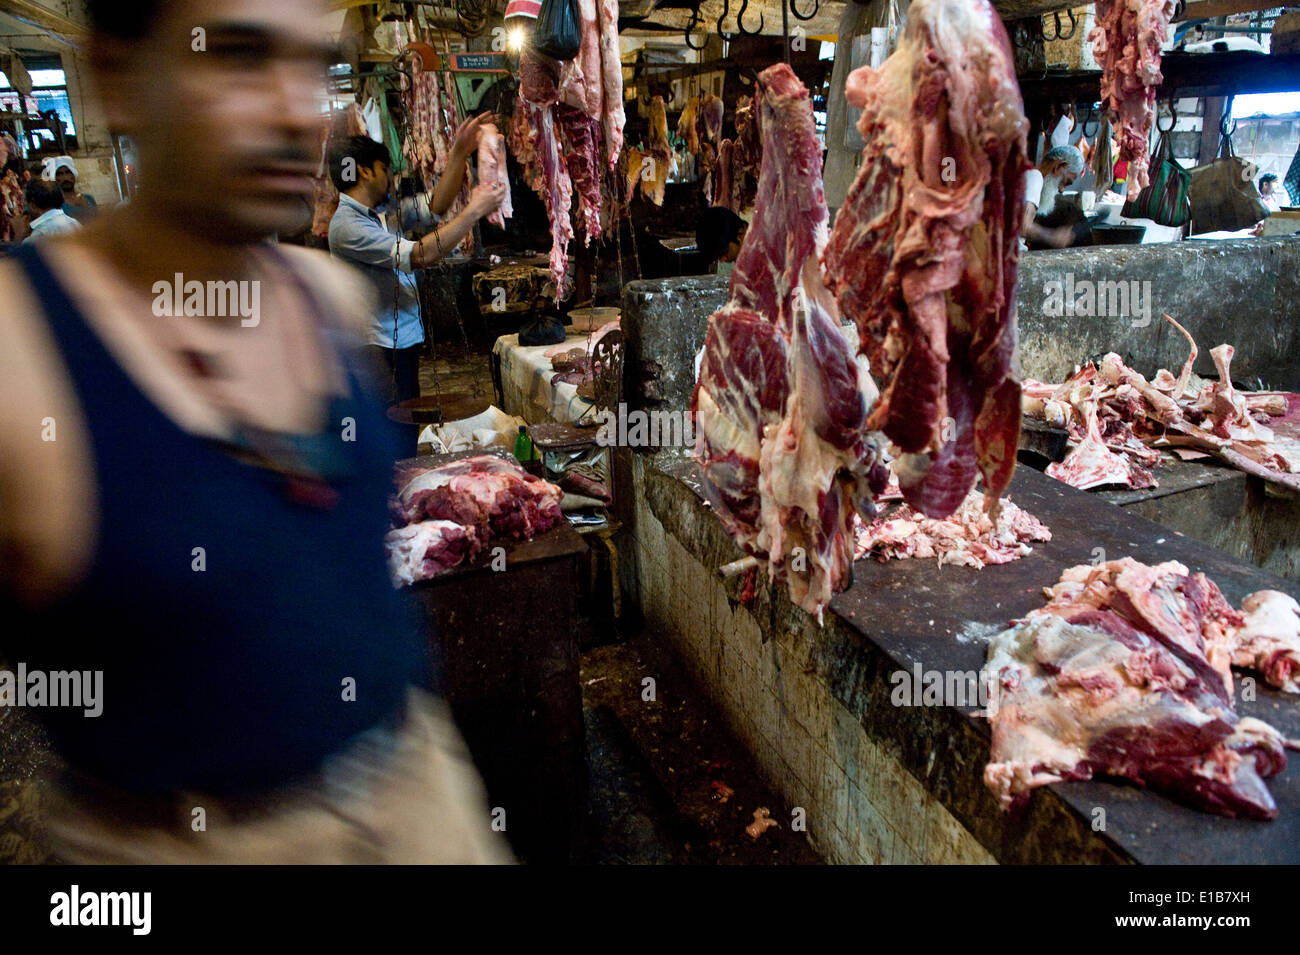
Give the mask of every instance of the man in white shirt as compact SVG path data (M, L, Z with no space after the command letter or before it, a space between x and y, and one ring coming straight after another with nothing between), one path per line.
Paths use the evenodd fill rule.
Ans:
M1021 238L1055 248L1068 247L1075 232L1069 225L1053 228L1041 225L1035 221L1036 217L1050 215L1055 207L1057 195L1071 184L1083 173L1085 164L1082 154L1077 148L1070 146L1060 146L1049 149L1036 168L1028 170L1025 174L1025 206Z
M81 224L63 211L64 196L56 183L34 178L26 188L26 201L31 216L30 233L22 242L29 243L48 236L76 232L82 228Z

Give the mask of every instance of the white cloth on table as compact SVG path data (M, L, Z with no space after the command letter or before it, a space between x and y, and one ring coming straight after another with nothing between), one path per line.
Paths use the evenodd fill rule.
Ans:
M553 349L584 348L589 337L587 333L570 333L563 344L536 346L519 346L517 334L500 336L492 348L500 363L504 410L532 424L546 422L575 423L595 406L592 402L577 395L577 386L564 382L551 386L551 379L556 373L546 352Z

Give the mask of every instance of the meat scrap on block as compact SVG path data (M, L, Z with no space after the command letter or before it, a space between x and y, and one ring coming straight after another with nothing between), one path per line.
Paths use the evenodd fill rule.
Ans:
M1245 599L1245 614L1234 609L1211 580L1174 561L1151 566L1126 558L1097 566L1083 565L1066 570L1058 583L1047 589L1048 603L991 640L983 674L993 732L992 754L984 780L1008 810L1022 807L1035 787L1066 779L1089 779L1096 774L1127 778L1197 808L1222 815L1266 820L1277 817L1277 807L1263 781L1285 769L1287 740L1271 725L1235 713L1231 665L1257 668L1272 685L1296 693L1295 671L1300 649L1300 608L1287 595L1263 590Z
M763 159L755 212L732 274L727 304L710 317L700 374L691 405L697 421L696 457L703 469L705 492L725 528L742 549L766 562L771 581L786 583L792 601L819 618L833 594L849 584L854 543L853 520L856 513L873 516L872 496L883 488L889 475L865 423L876 392L864 361L857 359L839 326L836 305L823 286L816 262L826 239L828 215L821 180L821 149L815 133L808 92L787 65L779 64L759 74L757 95Z
M529 539L550 529L563 518L559 505L563 493L558 487L530 474L511 461L492 455L476 455L437 467L400 470L396 476L401 488L388 504L394 527L384 540L395 587L429 578L471 560L494 538Z
M908 9L906 31L897 49L878 70L863 66L847 77L846 97L863 111L857 125L866 143L859 173L840 210L822 260L826 279L844 315L857 324L861 349L882 389L868 426L883 431L902 453L895 465L907 503L929 517L947 517L962 503L979 473L991 510L1011 480L1018 443L1020 387L1010 368L1015 344L1015 294L1023 200L1027 125L1005 28L987 0L916 0Z

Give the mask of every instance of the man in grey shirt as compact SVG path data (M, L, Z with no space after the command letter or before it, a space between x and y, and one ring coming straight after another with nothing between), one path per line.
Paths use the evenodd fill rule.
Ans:
M446 223L439 220L460 190L469 156L476 149L480 125L491 120L491 113L465 121L456 132L447 165L434 190L401 200L394 214L381 215L380 209L390 202L393 185L388 148L366 136L348 136L332 144L329 154L329 174L341 197L329 229L330 253L359 269L375 290L376 309L369 336L370 345L389 371L395 402L419 396L418 355L425 337L420 315L415 269L428 267L452 251L469 232L478 219L499 207L506 191L500 183L480 184L473 189L467 207ZM403 238L409 230L423 235L417 240Z

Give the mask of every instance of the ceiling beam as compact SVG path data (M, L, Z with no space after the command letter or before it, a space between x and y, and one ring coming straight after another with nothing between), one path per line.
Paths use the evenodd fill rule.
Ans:
M58 37L70 40L82 40L89 36L90 30L88 24L71 19L53 11L33 0L0 0L0 12Z

